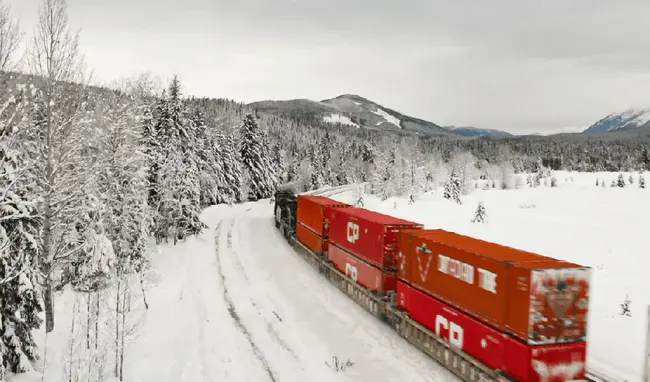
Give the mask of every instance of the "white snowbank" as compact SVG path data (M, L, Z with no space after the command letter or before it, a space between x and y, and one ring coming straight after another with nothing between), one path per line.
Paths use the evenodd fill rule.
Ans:
M650 185L645 189L638 188L638 173L632 173L634 184L621 188L609 186L619 173L579 173L555 172L559 187L520 188L515 190L481 189L474 190L470 195L460 197L464 205L460 206L443 198L441 190L423 197L413 205L409 205L406 198L382 201L370 195L364 195L365 208L423 223L428 228L439 228L594 267L591 286L588 344L588 365L632 381L641 381L646 330L646 313L650 300L650 279L647 275L650 262L648 247L650 208ZM490 221L486 224L470 223L479 201L483 201ZM628 295L632 317L621 316L621 306ZM333 198L350 203L356 200L351 192ZM606 188L596 187L596 179L605 180ZM623 173L627 184L630 173ZM650 173L645 173L646 182L650 179Z

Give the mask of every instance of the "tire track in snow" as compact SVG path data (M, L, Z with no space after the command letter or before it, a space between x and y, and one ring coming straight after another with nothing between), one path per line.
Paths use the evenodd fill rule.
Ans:
M282 339L277 331L274 327L272 322L265 318L260 309L252 297L249 298L252 305L256 310L257 314L265 321L266 329L270 336L295 360L299 362L300 361L297 355L289 345ZM231 226L231 230L228 232L227 241L228 249L231 251L238 269L241 273L249 286L251 286L250 280L241 262L239 254L234 248L232 241L232 234L235 228ZM244 237L241 232L242 226L237 224L238 231L237 233L238 237ZM274 314L281 323L283 321L278 314L273 310Z
M230 315L237 327L247 340L256 357L261 363L263 368L272 382L277 382L276 378L269 365L264 355L253 340L251 335L239 316L229 295L226 279L222 270L219 243L218 232L216 232L215 239L215 248L217 260L217 269L219 278L223 287L223 297ZM227 236L227 246L230 250L232 247L232 232L234 224L231 222Z

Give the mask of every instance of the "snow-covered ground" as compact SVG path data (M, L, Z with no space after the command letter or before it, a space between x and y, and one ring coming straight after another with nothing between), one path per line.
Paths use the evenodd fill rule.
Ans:
M645 189L638 188L638 173L624 173L625 183L632 174L634 183L623 188L610 187L612 180L617 179L619 173L579 173L555 172L559 187L541 186L537 188L524 187L514 190L481 189L481 185L469 195L461 197L463 205L458 205L443 198L441 190L424 196L413 205L409 205L407 199L390 199L383 202L372 196L364 195L364 208L420 222L427 228L440 228L594 267L591 285L588 343L588 355L589 367L629 381L641 381L644 358L647 307L650 303L650 255L648 238L650 234L650 185ZM489 221L485 224L471 222L479 201L484 203ZM353 203L357 197L353 192L333 197L344 202ZM627 297L630 301L631 317L621 315L621 306ZM596 179L605 180L606 188L596 187ZM645 172L645 179L650 181L650 173Z
M272 205L268 200L231 207L219 206L205 210L201 219L210 227L201 234L175 246L171 244L159 245L153 259L153 269L145 284L149 310L144 309L139 284L134 282L132 310L128 325L136 330L127 340L124 367L125 381L380 381L452 381L456 379L345 296L297 256L272 225ZM364 194L365 207L423 223L429 228L441 228L593 266L589 338L589 366L630 381L640 381L644 347L646 305L650 304L650 278L644 277L650 260L646 260L648 227L645 222L650 215L650 189L638 189L638 174L633 174L635 183L624 188L609 187L618 173L585 174L556 172L558 187L521 188L516 190L478 189L463 197L461 206L442 198L441 190L425 195L410 206L405 198L382 201ZM85 297L67 290L56 294L56 328L46 341L42 332L36 337L41 355L46 348L48 357L37 364L38 370L46 363L44 381L68 381L69 354L75 353L75 365L85 365L83 319L76 321L77 340L70 343L73 309L84 311ZM110 376L114 367L111 323L115 318L108 313L101 321L103 337L99 340L105 351L105 375ZM352 203L358 195L348 187L337 187L323 194ZM470 223L479 200L485 204L489 220L486 224ZM40 375L32 373L9 378L13 382L40 381ZM343 363L349 360L354 364L342 371L333 371L334 356ZM631 317L619 315L626 295L631 302ZM101 299L104 312L111 312L111 291ZM596 187L596 178L606 180L606 188Z
M328 123L334 123L332 124L338 123L353 126L359 128L360 126L354 122L348 117L340 114L333 113L331 115L323 117L323 120Z
M232 207L218 206L205 210L201 219L210 227L201 234L175 246L171 244L161 245L153 258L154 272L147 283L146 294L149 310L144 310L142 300L135 287L132 321L138 323L137 332L127 343L124 371L125 381L134 382L256 381L457 381L452 375L409 344L347 297L306 264L283 239L273 224L272 204L266 200ZM72 307L76 294L68 290L56 295L56 329L48 336L45 381L69 381L65 372L68 362ZM112 345L108 340L105 375L111 375L113 370ZM37 374L15 376L12 381L41 381ZM335 356L343 365L349 360L353 364L342 371L335 371ZM85 336L76 352L84 353ZM44 337L38 336L39 345L43 346ZM110 337L110 317L106 332Z
M388 113L382 109L381 108L377 108L377 110L371 112L382 117L386 120L386 122L396 125L399 128L401 128L400 124L401 122L399 119ZM378 125L382 122L380 122L376 124Z

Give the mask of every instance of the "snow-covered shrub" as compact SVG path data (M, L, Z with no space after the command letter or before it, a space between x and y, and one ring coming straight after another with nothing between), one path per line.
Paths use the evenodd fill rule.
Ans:
M626 184L622 173L620 173L617 179L616 187L624 188Z
M624 301L620 306L621 306L621 311L620 315L622 316L626 316L631 317L631 311L630 306L631 302L628 297L627 294Z
M644 189L645 187L645 179L643 175L641 175L643 174L639 175L639 188L640 188Z
M472 220L473 223L486 223L487 221L487 215L483 202L479 202L476 210L474 218Z
M333 356L332 358L332 362L331 364L326 361L325 364L329 367L331 367L334 371L338 372L340 371L344 371L348 368L354 365L354 362L350 359L341 362L337 356Z

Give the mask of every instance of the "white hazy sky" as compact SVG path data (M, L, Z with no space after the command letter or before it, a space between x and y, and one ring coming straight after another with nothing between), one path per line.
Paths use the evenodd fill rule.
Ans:
M546 133L585 128L611 112L637 107L650 107L650 0L546 0L542 1L514 0L187 0L68 0L71 25L81 28L81 42L88 66L94 70L95 78L109 81L147 71L165 78L178 72L186 93L202 96L231 98L246 102L268 99L306 98L320 100L346 93L358 94L400 112L441 124L500 129L516 133ZM32 34L39 0L5 0L20 19L25 33Z

